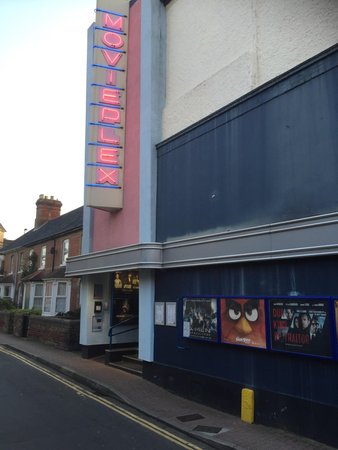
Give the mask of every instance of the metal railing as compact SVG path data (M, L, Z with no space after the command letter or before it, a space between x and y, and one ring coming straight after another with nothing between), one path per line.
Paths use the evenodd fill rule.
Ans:
M125 325L133 320L138 316L134 315L133 316L129 318L111 326L110 327L108 332L109 340L109 350L113 349L112 348L112 337L132 331L137 330L138 326L132 327L134 328L129 328L124 330L120 330L119 327ZM118 332L113 332L114 330L118 330Z

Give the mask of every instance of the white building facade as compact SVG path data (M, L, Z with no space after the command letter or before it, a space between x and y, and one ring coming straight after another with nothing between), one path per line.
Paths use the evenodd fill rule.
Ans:
M138 355L144 362L144 376L163 385L170 379L182 380L185 372L198 392L210 393L216 379L222 379L221 397L250 386L264 400L268 390L291 410L296 406L289 400L293 395L317 417L321 416L319 404L326 404L324 415L336 410L324 391L314 400L293 391L292 380L287 379L283 393L270 377L266 382L266 389L259 383L259 367L276 364L287 373L294 362L302 372L311 360L302 354L297 361L289 350L285 359L274 351L270 315L273 305L268 298L283 296L283 302L300 290L305 298L312 296L325 297L321 315L330 326L330 342L313 364L314 377L326 370L335 377L337 352L334 334L334 297L338 292L330 277L336 263L330 261L338 252L334 237L337 230L337 210L333 196L325 203L303 187L314 178L318 184L314 169L326 156L334 161L333 99L338 93L331 80L335 72L338 35L338 2L325 0L210 0L137 1L130 1L126 98L126 133L124 151L123 207L108 212L90 206L85 209L83 253L67 261L67 275L81 277L81 342L86 358L110 347L138 344ZM227 296L259 299L265 312L264 351L224 344L221 309ZM207 302L212 298L218 320L217 341L206 347L186 334L184 312L188 307L185 298ZM299 432L330 443L331 421L324 426L309 426ZM320 271L321 264L329 287L325 290L320 283L307 289L305 273ZM329 175L321 189L334 191L331 160L327 159ZM272 411L257 406L257 416L262 423L269 423ZM318 105L318 116L309 114L308 98ZM113 17L117 2L108 0L104 7ZM238 394L229 401L231 412L238 413ZM292 429L292 413L288 420L280 416L277 422ZM283 173L296 172L301 165L300 175L291 179ZM121 312L126 301L130 313ZM108 64L105 70L118 69ZM121 288L113 281L120 278Z

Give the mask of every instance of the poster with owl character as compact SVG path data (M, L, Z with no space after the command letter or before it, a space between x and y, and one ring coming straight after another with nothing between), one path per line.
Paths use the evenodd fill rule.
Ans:
M266 338L265 315L264 300L252 298L221 298L221 342L259 348L266 348Z

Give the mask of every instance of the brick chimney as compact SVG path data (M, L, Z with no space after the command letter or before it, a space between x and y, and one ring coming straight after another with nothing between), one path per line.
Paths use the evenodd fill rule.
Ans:
M4 235L6 231L4 227L3 227L1 223L0 224L0 250L3 247L4 243Z
M52 196L51 197L45 196L42 193L36 203L37 208L36 211L35 228L38 228L45 223L49 221L59 217L62 205L60 201L56 199Z

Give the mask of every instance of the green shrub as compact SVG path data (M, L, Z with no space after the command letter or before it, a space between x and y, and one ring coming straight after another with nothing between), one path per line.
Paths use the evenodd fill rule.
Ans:
M33 307L30 311L30 314L33 315L41 315L42 313L43 312L39 309L35 309Z
M31 274L37 269L37 265L36 267L38 257L36 253L33 251L23 262L23 264L21 276L23 278L30 274Z
M10 298L4 298L0 299L0 310L11 310L16 309L16 308L13 302Z
M35 309L31 308L33 309L17 309L13 312L16 314L34 315L41 315L42 313L43 312L39 309Z

